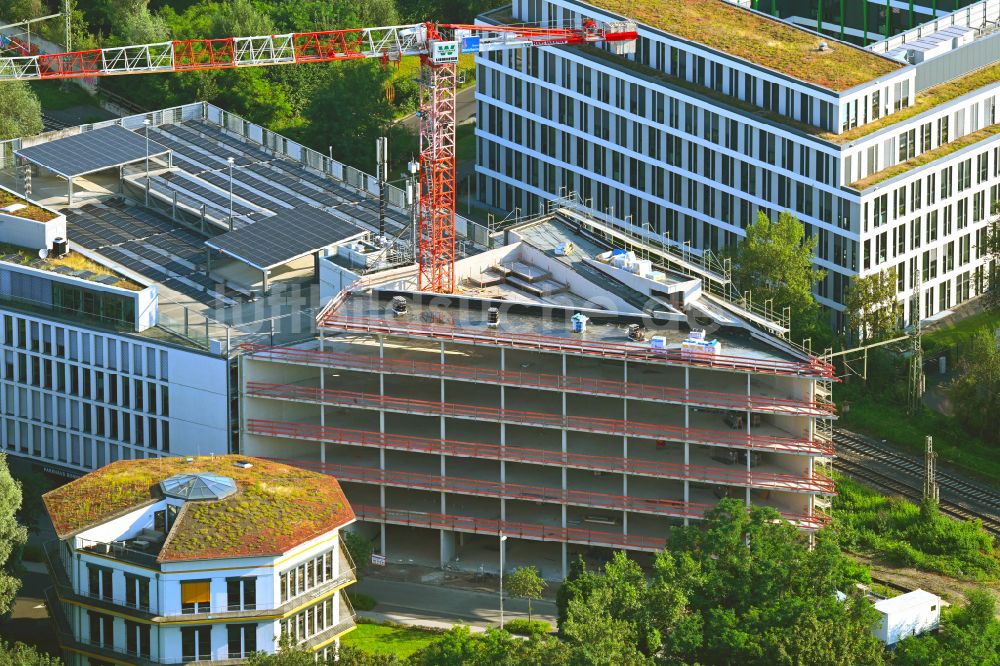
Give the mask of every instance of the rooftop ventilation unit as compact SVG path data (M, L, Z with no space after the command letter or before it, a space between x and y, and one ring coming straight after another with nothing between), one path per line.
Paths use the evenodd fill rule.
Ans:
M487 320L488 326L494 328L499 326L500 313L499 308L495 307L490 307L487 312Z
M824 52L830 49L826 41L821 41L818 46L818 50L821 52Z
M404 296L396 296L392 298L391 307L394 315L398 317L405 315L408 310L408 305Z

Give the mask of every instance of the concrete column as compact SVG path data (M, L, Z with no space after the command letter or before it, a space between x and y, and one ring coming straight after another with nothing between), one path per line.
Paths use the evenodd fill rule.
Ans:
M446 392L444 374L441 375L439 387L439 399L443 405L446 400ZM446 417L442 414L440 418L439 427L439 435L442 441L446 438ZM443 480L446 476L446 457L443 453L439 456L440 464L440 474ZM446 502L446 492L442 490L440 494L440 511L443 515L447 513ZM446 362L446 354L444 341L439 343L440 355L440 363L444 366Z
M752 451L748 444L746 451L746 470L749 480L749 475L751 471L751 461ZM752 413L748 406L746 413L746 435L749 437L751 433L751 419ZM747 484L745 494L745 504L749 507L751 495L751 489L749 483ZM749 401L750 379L750 374L747 372L747 390L748 399Z
M564 425L561 429L561 450L564 460L568 452L568 430ZM561 413L564 423L568 415L567 396L565 389L560 392L561 400ZM568 489L568 469L565 463L561 467L561 490L565 493ZM565 500L561 504L561 528L568 528L567 507ZM567 369L567 357L565 353L562 354L562 373L565 378Z
M684 426L685 430L684 453L684 462L685 466L690 465L690 445L687 439L687 432L690 427L690 403L685 401L684 408ZM688 478L684 479L684 493L685 511L687 511L687 506L690 501L690 482ZM684 387L686 392L690 392L690 367L685 367L685 372ZM689 518L685 515L684 522L685 527L689 525Z
M266 297L269 292L269 270L262 270L262 295Z
M67 187L67 201L68 205L73 205L73 178L71 177L67 179L68 186Z
M506 423L502 418L500 421L500 449L501 455L500 464L500 480L502 484L506 484L506 466L504 458L506 451ZM506 391L505 387L502 383L500 386L500 397L499 406L502 411L506 408ZM506 361L505 348L500 346L500 369L503 373L506 369ZM500 514L501 520L506 520L506 498L500 497Z
M442 569L455 557L456 549L456 532L441 529L440 532L440 565Z
M383 520L380 525L380 531L381 553L388 558L387 541L387 524ZM386 489L384 484L379 486L380 506L384 512L387 508L386 499ZM385 452L385 447L379 447L379 469L383 471L386 469ZM378 336L379 346L379 356L380 362L384 361L384 340L383 336ZM380 410L380 432L385 434L384 419L384 410ZM380 391L383 389L380 378Z
M319 386L321 393L325 390L325 371L321 366L319 369ZM320 443L320 461L325 464L326 461L326 450L327 442L323 439ZM321 402L319 403L320 421L320 426L324 428L326 424L325 415L325 405Z
M628 476L627 472L622 472L622 495L627 498L628 496ZM627 435L623 435L623 443L622 454L623 460L627 461L628 457L628 450L629 438ZM628 400L626 397L623 401L623 422L627 425L629 419L628 412ZM626 508L623 512L623 534L628 535L628 511ZM627 385L628 379L628 365L627 360L623 362L623 380Z

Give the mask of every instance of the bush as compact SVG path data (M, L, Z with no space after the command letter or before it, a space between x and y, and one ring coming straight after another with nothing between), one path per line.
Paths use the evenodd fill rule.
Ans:
M524 636L543 635L548 634L552 632L552 627L550 623L540 620L530 620L519 618L505 623L504 628L510 633Z
M355 609L359 611L371 611L376 607L377 603L376 599L368 595L361 593L349 591L347 594L348 598Z

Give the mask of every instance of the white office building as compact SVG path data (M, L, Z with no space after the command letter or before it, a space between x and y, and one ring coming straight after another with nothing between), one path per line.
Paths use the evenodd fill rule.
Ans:
M760 210L772 216L791 210L818 239L816 264L827 272L816 293L842 324L844 296L852 277L895 268L908 319L916 313L909 299L919 270L921 279L920 316L926 318L984 292L990 275L984 249L987 220L1000 195L1000 139L996 122L1000 40L991 27L1000 15L1000 3L993 0L973 5L863 49L721 0L629 4L613 0L515 0L512 5L480 16L483 23L578 23L584 19L638 21L637 53L623 57L595 47L553 47L491 53L478 59L477 187L484 203L502 210L536 215L547 200L570 196L594 214L629 224L642 236L713 252L736 243Z
M275 653L282 639L289 636L292 644L321 654L336 649L340 636L354 628L353 612L342 590L357 579L338 532L355 518L336 480L330 476L243 456L118 461L43 496L59 538L45 549L54 587L46 595L60 647L69 666L137 665L189 663L236 664L254 652Z

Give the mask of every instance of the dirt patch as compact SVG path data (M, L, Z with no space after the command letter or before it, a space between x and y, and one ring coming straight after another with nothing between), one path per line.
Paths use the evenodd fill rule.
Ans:
M852 558L871 569L872 577L876 582L883 582L909 590L922 589L937 595L952 604L963 605L966 601L966 596L968 592L980 586L990 590L1000 605L1000 583L980 583L952 578L944 575L910 568L897 568L885 566L866 556L850 553Z

